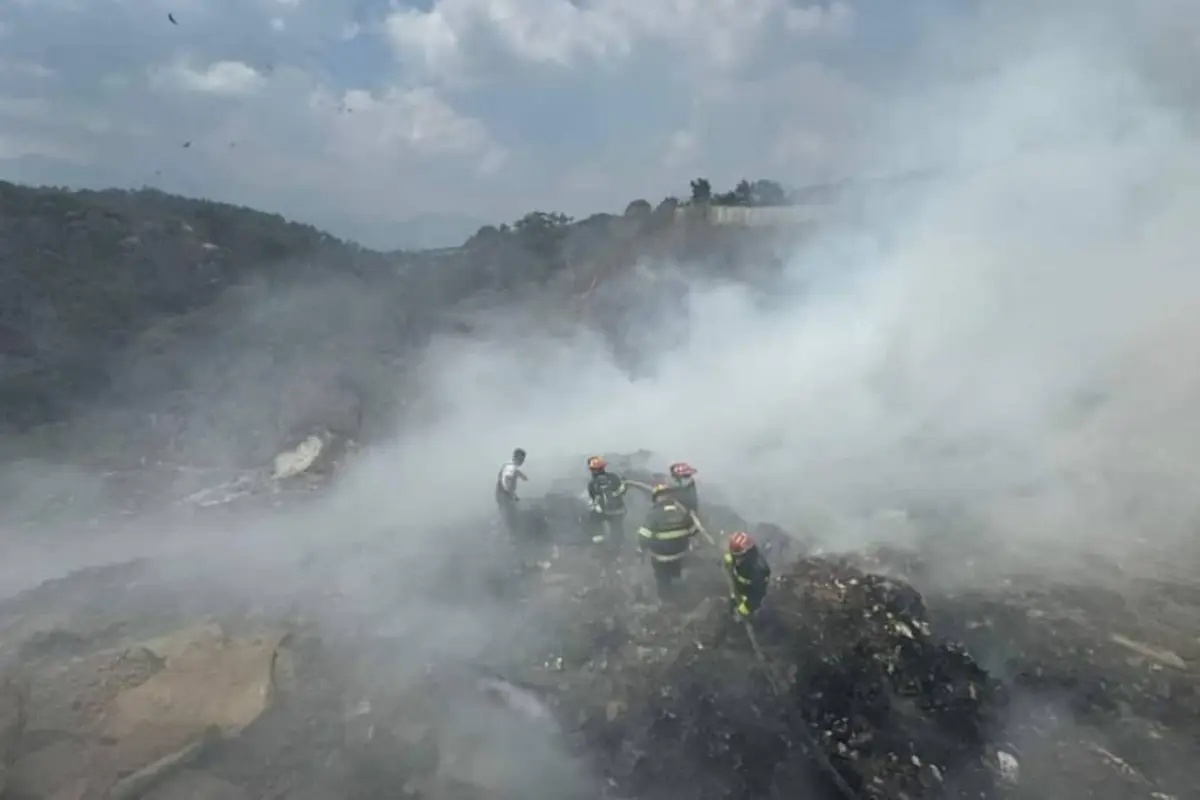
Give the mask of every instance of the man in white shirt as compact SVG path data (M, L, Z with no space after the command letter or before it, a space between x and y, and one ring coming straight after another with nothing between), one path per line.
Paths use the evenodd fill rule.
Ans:
M528 479L521 468L526 460L526 452L520 448L516 448L513 452L511 461L505 463L501 468L498 474L495 489L495 498L505 525L511 535L515 537L518 533L519 527L517 508L518 497L516 492L517 482Z

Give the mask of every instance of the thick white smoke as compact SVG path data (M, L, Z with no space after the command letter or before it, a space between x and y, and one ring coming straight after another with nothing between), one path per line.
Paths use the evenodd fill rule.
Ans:
M1042 559L1103 550L1127 558L1178 541L1190 531L1196 505L1192 472L1200 444L1190 410L1197 399L1196 319L1200 308L1200 273L1189 264L1200 243L1200 151L1184 110L1164 96L1142 63L1095 31L1077 41L1056 39L1051 24L1017 48L988 54L990 69L898 99L881 119L878 161L902 165L915 152L941 156L937 177L794 255L788 274L810 285L804 294L766 308L743 289L695 282L690 289L690 339L669 354L653 379L629 380L587 334L570 341L539 338L535 321L513 319L510 338L471 343L447 340L429 354L426 389L439 399L441 417L430 429L403 432L393 449L362 469L359 484L384 519L437 505L453 515L487 512L494 470L514 445L530 450L531 495L565 470L583 471L580 453L646 448L693 462L749 516L793 523L818 511L847 546L862 535L852 521L888 505L950 508L973 522L969 535ZM862 254L834 269L828 262L833 252ZM651 332L664 321L651 318L643 323Z

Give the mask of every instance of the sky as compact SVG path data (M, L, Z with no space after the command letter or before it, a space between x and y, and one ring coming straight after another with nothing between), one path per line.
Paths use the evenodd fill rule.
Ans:
M857 173L861 134L903 64L920 51L925 17L962 15L965 5L929 0L900 4L878 0L405 0L1 0L0 5L0 179L91 187L144 185L264 208L374 243L400 220L451 215L476 223L511 220L532 209L563 210L574 215L621 211L630 200L687 194L690 179L704 175L720 189L743 177L771 177L799 185Z
M772 177L795 186L906 167L926 168L941 154L936 147L909 154L912 164L875 163L880 131L912 88L970 78L988 56L953 42L979 41L978 27L1010 32L990 39L1012 49L1047 27L1048 10L1034 3L985 0L656 0L0 0L0 179L91 187L144 185L277 211L376 246L385 242L405 219L459 227L514 219L531 210L562 210L578 217L599 211L620 212L630 200L688 193L689 179L704 175L723 188L742 178ZM1199 12L1182 0L1151 0L1136 7L1069 0L1055 7L1141 33L1181 76L1195 59ZM1075 36L1079 27L1062 27L1056 35Z
M516 445L530 453L522 496L532 503L564 481L582 491L587 453L651 450L659 466L681 458L698 467L705 504L722 496L750 520L771 520L842 550L879 538L876 512L913 509L916 521L889 536L902 543L949 518L955 547L936 546L938 580L974 586L982 573L1085 569L1090 577L1194 572L1200 501L1200 357L1200 225L1200 4L1192 0L981 0L956 4L856 2L841 11L786 8L771 1L598 0L584 10L551 0L438 0L435 12L325 3L86 3L0 0L5 34L0 139L9 159L32 154L129 181L162 170L162 185L341 224L447 211L510 218L531 207L618 211L628 199L680 192L697 173L725 186L743 174L769 174L794 183L842 174L891 174L918 167L942 168L938 179L849 226L824 228L791 255L772 297L690 274L687 315L629 314L641 341L656 342L657 372L632 380L586 328L570 336L526 308L494 321L504 336L443 336L399 367L353 345L304 353L313 370L358 365L364 375L394 372L409 415L352 461L334 493L254 527L217 518L211 536L168 536L152 519L146 526L154 547L204 548L212 564L188 563L253 588L312 596L313 580L280 555L308 559L307 541L342 550L345 578L331 588L396 618L397 629L473 641L495 616L405 602L378 591L403 563L440 577L438 552L460 565L473 546L429 549L430 536L457 529L474 544L489 536L496 469ZM274 294L219 338L175 358L188 382L189 435L233 452L258 418L278 419L291 393L268 381L280 337L353 322L370 327L379 297L342 279L333 287ZM47 554L47 535L3 563L0 584L67 568L67 559L120 558L110 541ZM641 274L596 289L638 309ZM41 476L21 463L18 502L38 502ZM77 466L60 479L76 498L101 481ZM386 557L356 545L385 540ZM140 540L124 552L153 552Z

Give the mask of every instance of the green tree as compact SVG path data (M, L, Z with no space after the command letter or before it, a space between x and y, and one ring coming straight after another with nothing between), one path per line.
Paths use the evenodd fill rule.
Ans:
M494 246L504 238L507 229L507 225L503 225L499 228L494 225L484 225L475 232L464 244L464 248L478 248Z
M788 204L787 191L777 182L766 179L759 179L752 184L751 193L754 200L754 205L761 206L783 206Z
M710 181L705 178L698 178L690 182L691 190L691 200L695 203L709 203L712 199L712 189Z
M541 279L547 278L563 266L561 247L566 238L572 218L562 213L534 211L527 214L513 224L513 230L520 244L526 251L535 256L540 263L536 265L530 265Z
M716 205L748 207L780 206L788 203L787 193L779 183L765 179L759 179L753 182L742 178L732 190L716 195L712 202Z
M564 227L573 221L569 216L558 212L550 212L534 211L528 213L513 224L513 228L518 235L524 232L551 230Z
M679 207L680 203L676 197L667 197L653 210L647 224L643 229L650 231L659 231L667 229L674 224L676 217L676 211Z
M734 201L731 205L746 206L755 206L754 199L753 186L745 179L741 179L732 191Z
M624 216L640 220L649 217L653 210L649 202L643 199L638 199L629 203L625 210Z

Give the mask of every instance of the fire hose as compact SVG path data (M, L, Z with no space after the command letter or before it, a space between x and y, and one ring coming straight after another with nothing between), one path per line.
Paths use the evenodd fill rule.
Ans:
M826 773L845 800L860 800L859 796L833 764L826 753L819 745L804 714L797 709L796 713L800 722L799 730L805 745L809 750L820 769ZM781 701L785 698L785 694L774 672L773 666L760 647L751 620L739 617L739 621L746 634L755 655L761 666L773 694ZM694 511L688 511L697 530L712 546L717 547L716 540L708 532ZM732 598L738 596L732 576L727 569L721 568ZM639 481L627 480L626 484L648 491L653 491L651 486Z

